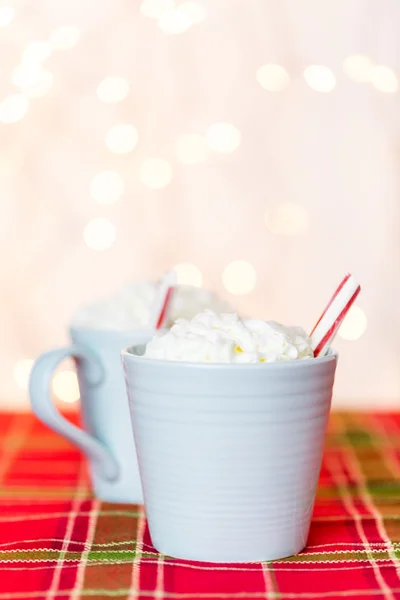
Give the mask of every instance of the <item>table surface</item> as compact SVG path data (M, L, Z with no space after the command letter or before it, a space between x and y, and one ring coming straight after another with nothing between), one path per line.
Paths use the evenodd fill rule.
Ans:
M183 600L254 599L375 598L400 599L400 414L346 414L332 415L307 550L292 558L266 563L227 565L207 565L159 556L152 547L142 506L103 503L91 496L84 460L76 449L43 426L30 414L0 414L0 600L56 600L88 598L102 600L113 598L136 600Z

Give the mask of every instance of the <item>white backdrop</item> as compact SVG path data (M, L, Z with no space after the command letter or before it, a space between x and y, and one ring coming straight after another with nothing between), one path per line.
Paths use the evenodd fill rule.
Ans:
M244 313L310 328L345 271L354 272L364 289L342 335L336 345L341 355L336 391L337 403L400 405L399 292L399 211L400 121L398 84L400 7L398 0L366 3L361 0L199 0L188 2L165 0L31 0L0 3L0 49L3 67L0 82L0 200L1 278L0 404L12 407L26 403L26 377L30 360L49 347L66 341L65 327L74 308L136 278L154 278L177 263L195 266L179 269L182 277L215 289Z

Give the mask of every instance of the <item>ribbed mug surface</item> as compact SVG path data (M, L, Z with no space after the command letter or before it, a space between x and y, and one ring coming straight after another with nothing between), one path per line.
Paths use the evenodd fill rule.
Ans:
M150 360L134 354L143 351L138 346L123 353L130 407L149 528L154 546L163 554L186 559L215 562L241 562L279 559L300 552L306 544L319 474L337 360L336 356L283 363L214 365L196 364Z

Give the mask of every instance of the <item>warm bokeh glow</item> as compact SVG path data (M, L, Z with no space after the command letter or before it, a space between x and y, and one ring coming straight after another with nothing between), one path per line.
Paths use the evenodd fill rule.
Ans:
M393 70L386 66L378 65L372 69L371 76L371 82L374 87L379 91L385 93L395 93L398 89L398 79L396 74Z
M156 3L153 5L154 0L146 10L150 13L147 16L159 15L158 27L166 34L180 34L186 32L191 26L204 20L206 13L204 7L199 3L193 0L188 0L175 7L169 3ZM146 7L147 2L143 3Z
M30 374L34 363L33 359L22 359L17 362L14 366L13 373L15 382L20 389L27 390L28 388Z
M300 235L308 233L308 215L306 209L302 206L296 203L290 202L285 202L273 208L268 208L265 213L265 221L268 228L271 232L277 235Z
M41 64L31 63L23 63L14 70L12 78L12 82L24 92L29 97L34 98L44 96L51 88L53 84L53 74L49 71L43 68Z
M202 287L203 277L201 271L194 265L190 263L181 263L174 266L174 270L177 275L177 283L183 285L190 285L198 287Z
M10 123L14 123L20 120L25 116L28 111L29 107L29 101L26 95L17 93L6 96L4 100L0 104L0 122L5 124Z
M140 179L143 184L150 188L157 189L165 188L171 182L172 176L172 166L168 161L162 158L150 158L143 162L140 168Z
M80 35L78 29L74 27L68 26L63 26L53 30L50 36L50 42L53 50L68 50L73 48L78 43Z
M5 27L9 25L13 19L15 14L14 8L10 6L3 6L1 7L0 8L0 28Z
M97 88L97 94L100 100L106 103L116 103L123 100L128 95L129 91L129 85L127 81L123 77L117 76L109 76L102 80Z
M331 92L336 86L336 80L334 75L331 70L327 67L323 65L313 65L306 68L304 72L304 76L305 80L310 87L314 90L318 92L327 93Z
M183 33L188 30L193 23L191 16L184 11L177 9L166 14L163 18L159 20L158 27L165 33L170 35Z
M346 340L356 340L360 338L366 330L367 326L367 318L365 313L358 305L353 305L350 309L343 322L339 330L338 335L342 338Z
M266 90L274 92L282 91L287 88L290 82L290 77L286 70L281 66L277 64L266 64L259 67L256 73L256 78L259 84Z
M140 10L141 14L147 17L155 19L161 19L169 13L175 9L175 5L173 0L143 0L140 5Z
M244 295L250 293L254 288L256 283L257 277L255 269L249 262L242 260L234 260L227 265L224 270L222 276L222 282L227 291L235 295Z
M84 230L84 240L87 246L91 249L100 251L105 250L111 247L115 241L116 237L116 228L107 218L98 217L91 220L86 226Z
M17 66L13 72L12 79L12 83L23 90L29 89L35 86L39 80L41 73L43 70L42 66L38 64L23 63Z
M107 132L105 140L107 146L113 153L121 154L131 152L137 144L139 136L135 126L128 124L120 124L114 126Z
M399 101L400 97L399 35L400 3L341 3L339 10L334 0L321 3L214 0L86 0L0 0L0 38L2 73L0 84L0 238L2 246L0 321L0 407L29 407L27 393L14 382L14 364L66 343L70 315L81 306L116 294L124 284L158 279L178 262L180 280L203 286L220 294L241 314L301 325L308 329L324 303L343 271L353 270L363 289L358 300L368 316L368 330L357 342L343 342L335 396L359 401L400 397L396 333L398 294L397 277L400 169ZM70 362L57 371L75 369Z
M50 91L53 86L54 79L53 74L49 71L42 68L38 80L35 85L30 88L26 90L27 95L32 98L37 98L41 97L45 95Z
M241 136L240 132L233 124L225 122L212 124L206 131L206 141L210 149L220 153L227 154L235 151L239 147L241 140Z
M25 49L22 55L22 61L29 63L40 63L44 61L49 58L52 53L52 47L49 42L43 41L36 41L30 43Z
M343 71L349 78L358 83L361 83L370 81L373 64L370 58L364 55L359 54L355 54L350 56L346 58L343 64Z
M56 374L53 379L52 385L53 391L58 398L62 401L68 403L73 403L79 400L80 396L79 386L77 376L75 372L71 371L63 371Z
M107 170L99 173L93 177L90 190L93 198L101 204L113 204L119 200L125 189L124 181L120 175L114 171Z
M187 134L181 136L178 140L176 150L178 159L182 162L188 164L194 164L204 162L207 157L207 147L205 138L198 134Z

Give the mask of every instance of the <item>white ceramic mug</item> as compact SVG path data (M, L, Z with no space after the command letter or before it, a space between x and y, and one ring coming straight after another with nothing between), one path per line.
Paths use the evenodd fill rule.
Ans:
M30 379L30 396L32 408L39 419L80 448L87 456L89 460L91 478L95 494L103 500L111 502L142 503L142 493L132 430L120 351L129 343L144 343L155 333L150 330L136 330L124 332L78 328L71 328L70 332L72 343L69 347L52 350L39 357L33 368ZM83 430L72 424L58 412L52 400L51 385L53 373L60 361L72 356L76 362L80 390Z
M337 359L336 355L306 360L265 364L198 364L162 361L142 358L143 345L122 352L149 529L154 546L163 554L185 559L216 562L233 562L273 560L299 553L306 545L320 469Z

